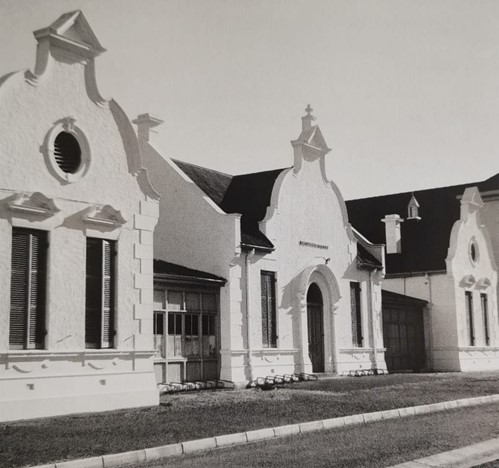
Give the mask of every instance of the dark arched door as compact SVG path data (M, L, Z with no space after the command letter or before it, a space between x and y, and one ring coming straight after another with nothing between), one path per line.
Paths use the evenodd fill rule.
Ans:
M312 372L324 372L324 338L323 315L323 300L321 291L317 284L312 283L309 288L307 294L307 309L308 331L309 354L312 364Z

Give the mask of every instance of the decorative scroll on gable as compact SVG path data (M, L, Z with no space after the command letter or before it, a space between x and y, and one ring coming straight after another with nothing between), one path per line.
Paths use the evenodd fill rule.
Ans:
M485 277L482 277L477 283L477 288L481 289L485 289L491 286L491 284L492 284L490 279Z
M470 287L474 285L476 282L476 280L474 276L470 274L469 275L465 275L461 281L462 286L466 287Z
M121 227L126 221L120 212L109 205L101 206L94 205L86 210L83 215L82 218L85 223L103 228L113 229Z
M39 192L30 193L26 192L20 192L7 202L6 206L7 206L9 210L19 214L28 215L47 218L60 212L60 210L55 203L54 200L47 197Z

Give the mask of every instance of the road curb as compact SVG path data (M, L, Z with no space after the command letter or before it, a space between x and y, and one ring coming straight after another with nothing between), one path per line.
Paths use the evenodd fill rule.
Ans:
M490 403L499 402L499 394L490 395L443 402L354 415L261 429L239 433L222 435L128 452L54 463L34 466L30 468L104 468L135 464L141 462L150 461L219 448L266 440L309 432L369 423L376 421L402 418L415 415L446 411L453 409Z

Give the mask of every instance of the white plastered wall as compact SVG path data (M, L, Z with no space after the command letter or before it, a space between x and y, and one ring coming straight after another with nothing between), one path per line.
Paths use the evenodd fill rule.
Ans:
M221 288L220 297L221 379L234 380L236 366L244 370L244 362L232 365L231 360L231 350L240 349L240 339L242 335L242 310L243 292L242 267L243 261L240 255L240 214L226 214L167 157L162 155L150 142L140 137L140 142L145 165L149 170L154 187L161 193L159 222L154 232L154 258L178 264L217 275L227 280L226 286ZM244 360L240 353L239 358Z
M380 273L373 273L372 279L368 271L358 269L356 261L356 242L346 218L344 202L337 188L324 177L323 160L304 160L298 170L289 169L281 174L275 184L266 218L259 224L262 230L277 248L270 254L255 256L250 268L252 279L250 319L255 324L252 328L254 377L293 372L313 372L308 352L306 294L310 285L315 282L321 290L323 300L325 372L341 373L353 370L377 368L385 369L384 350L382 346ZM276 271L277 315L277 328L278 340L276 349L262 348L260 285L260 270ZM352 347L352 335L350 297L350 280L361 284L361 305L364 346L359 348ZM373 355L373 344L377 349L377 360Z
M46 43L42 48L48 54L45 68L39 77L30 72L20 72L0 81L0 262L3 266L0 275L0 421L78 412L158 404L158 397L152 365L152 233L158 217L157 195L148 183L147 175L142 169L137 139L128 118L114 101L91 98L99 95L95 85L93 58L83 58ZM12 227L25 227L48 231L49 244L47 273L46 336L45 349L19 351L9 350L10 281ZM117 240L115 336L115 349L86 350L84 341L86 236ZM81 179L68 184L56 177L47 161L47 134L62 120L77 127L87 140L90 152L88 170ZM12 201L22 193L28 196L38 191L58 208L44 217L11 210ZM123 218L104 227L83 221L88 209L100 209L108 204Z
M483 210L483 203L477 189L473 187L465 190L461 203L461 219L455 223L451 235L449 251L447 259L447 271L452 275L455 287L456 316L458 333L456 346L461 370L465 371L495 369L499 369L499 331L497 297L497 268L489 235L487 228L482 224ZM469 291L472 295L474 339L474 344L470 346L468 328L466 318L465 291ZM489 344L486 343L485 321L481 306L481 295L486 295L488 305L487 309ZM474 262L471 252L472 242L475 246L476 257Z
M226 215L168 158L162 155L148 140L151 136L145 132L140 140L142 150L154 187L161 192L160 219L155 232L155 258L216 274L229 280L221 292L221 377L243 385L259 376L297 372L312 372L308 351L305 297L309 284L314 281L318 283L324 295L325 367L326 372L338 372L371 367L385 368L381 328L380 273L373 273L372 279L367 270L358 270L356 262L356 242L347 220L344 202L337 188L325 178L323 158L310 161L304 159L296 170L283 171L276 181L266 219L259 226L277 248L273 253L240 251L240 215ZM260 270L274 271L276 276L278 348L262 348ZM352 348L350 296L350 281L361 282L364 348ZM373 357L373 342L377 347L377 361ZM370 319L374 310L374 335ZM299 245L302 241L322 246ZM249 302L249 317L246 307Z
M491 369L499 369L497 294L497 272L487 228L481 224L481 219L491 213L483 212L477 189L467 189L474 191L476 205L470 209L461 209L461 218L454 224L450 238L446 272L435 274L409 276L402 278L386 278L383 282L383 289L419 298L428 301L430 318L429 327L425 329L425 334L431 334L431 341L427 340L427 347L431 342L431 349L427 349L429 356L429 364L434 370L451 371L467 371ZM474 308L473 312L475 335L475 346L469 346L466 316L465 291L472 291ZM485 347L484 326L479 294L487 294L489 325L490 345ZM470 260L470 242L475 241L479 253L477 263ZM484 286L483 278L490 280L490 286Z

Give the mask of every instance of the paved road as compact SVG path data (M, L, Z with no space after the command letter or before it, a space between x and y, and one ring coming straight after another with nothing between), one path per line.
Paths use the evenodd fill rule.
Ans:
M499 437L499 404L460 409L447 412L373 423L365 425L319 432L245 445L228 449L219 449L197 455L177 457L160 462L140 465L145 468L177 467L278 467L299 466L355 468L366 467L373 468L390 466L458 448L490 439Z

